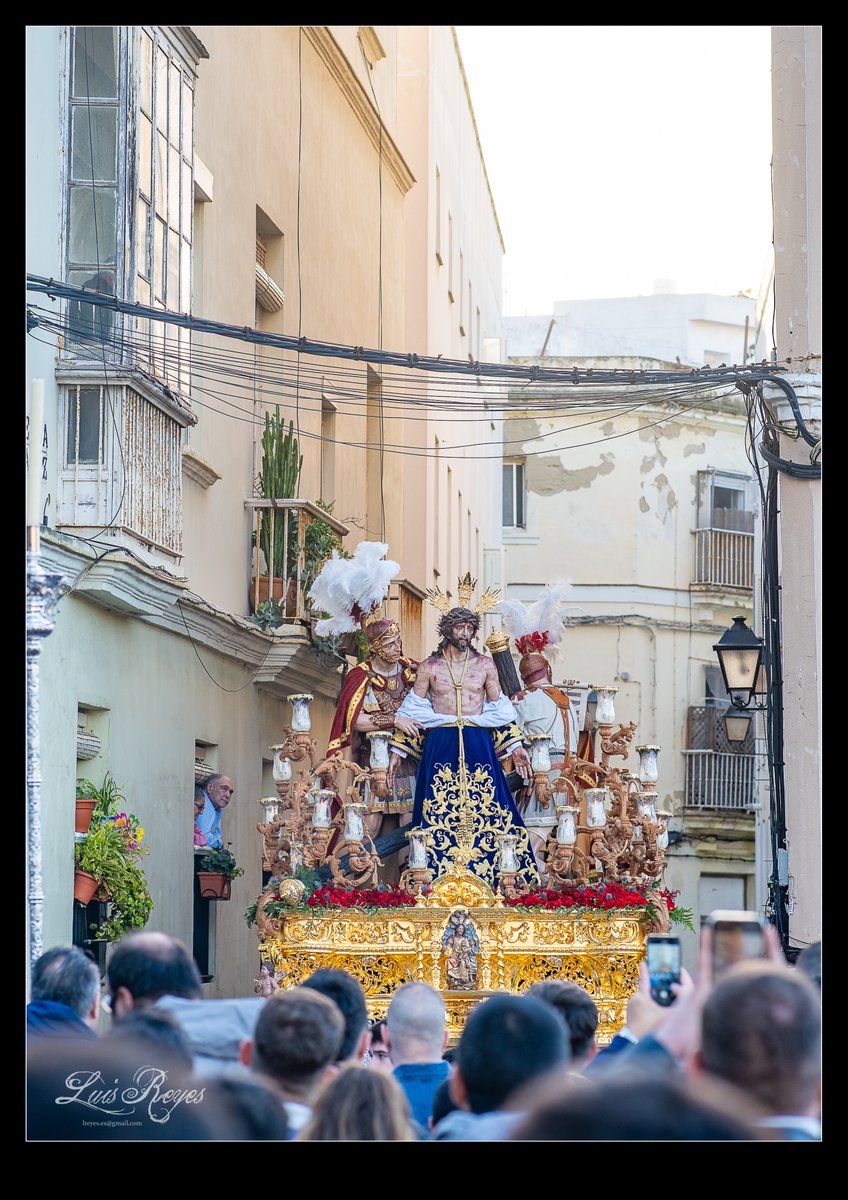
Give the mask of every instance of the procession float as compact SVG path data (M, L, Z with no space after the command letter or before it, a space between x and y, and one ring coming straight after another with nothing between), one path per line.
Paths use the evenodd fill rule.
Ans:
M406 735L393 723L360 721L367 755L340 748L322 758L311 733L310 695L291 695L291 721L272 750L276 794L262 799L263 891L245 916L258 933L262 986L292 988L322 966L345 969L362 983L372 1021L384 1017L394 991L407 981L423 981L440 990L446 1003L449 1034L455 1041L473 1004L497 992L521 993L534 982L560 978L578 983L594 998L599 1010L598 1042L607 1043L625 1022L626 1005L636 989L646 938L689 916L663 884L670 813L657 808L658 745L633 745L637 726L616 721L614 686L551 683L551 663L563 633L562 590L550 584L535 605L501 601L490 590L470 609L475 583L467 576L459 582L460 609L450 609L437 589L429 595L449 630L453 614L500 609L503 625L485 641L504 695L514 697L513 715L531 714L517 726L481 731L501 754L495 767L467 748L475 744L461 710L462 689L445 658L456 695L456 717L447 723L460 751L429 761L420 748L432 731ZM420 780L411 822L382 837L372 837L373 813L386 811L393 792L392 756L408 752L427 770L426 793ZM354 620L375 620L388 580L372 580L372 586L340 606ZM533 720L547 702L562 723ZM521 778L513 767L521 744L529 751ZM632 750L639 755L638 772L624 768ZM585 718L588 695L597 701L593 721ZM512 655L513 637L522 678L518 680ZM326 609L326 592L316 589Z

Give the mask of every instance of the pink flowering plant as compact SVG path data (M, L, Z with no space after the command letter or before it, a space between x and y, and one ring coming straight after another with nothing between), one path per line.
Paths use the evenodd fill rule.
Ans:
M75 860L78 868L95 876L100 882L102 891L108 898L109 908L106 920L92 930L95 940L116 941L126 932L145 927L153 908L153 902L139 860L148 852L143 843L145 831L135 814L127 811L126 799L108 772L100 789L87 779L77 780L76 797L96 800L88 833L75 846Z

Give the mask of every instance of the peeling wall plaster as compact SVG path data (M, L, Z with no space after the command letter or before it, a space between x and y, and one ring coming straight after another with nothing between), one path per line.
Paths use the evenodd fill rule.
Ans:
M597 466L590 466L574 470L566 470L559 456L541 456L527 463L527 488L532 493L549 496L565 491L574 491L589 487L599 476L611 474L615 466L613 454L601 454L601 463Z

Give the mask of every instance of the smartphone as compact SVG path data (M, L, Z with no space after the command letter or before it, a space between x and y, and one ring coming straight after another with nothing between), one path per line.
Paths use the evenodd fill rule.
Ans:
M706 918L706 922L712 929L712 962L714 975L736 963L748 959L767 958L764 920L755 911L715 910Z
M673 936L649 935L646 940L646 958L650 981L650 993L655 1002L663 1006L670 1006L676 998L671 988L672 983L680 983L681 961L681 954L679 938Z

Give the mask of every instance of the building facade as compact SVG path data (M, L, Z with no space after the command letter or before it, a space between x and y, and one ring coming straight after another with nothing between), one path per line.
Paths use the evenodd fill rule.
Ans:
M40 26L27 28L27 274L84 286L94 295L154 310L123 314L76 297L60 302L29 292L34 328L27 342L27 378L45 380L39 499L40 562L65 580L54 631L41 645L39 683L44 947L77 937L72 896L74 779L113 777L146 830L144 867L155 906L149 927L174 933L198 952L210 995L245 995L257 970L256 943L242 916L260 889L260 798L274 793L271 750L292 718L288 695L309 692L317 752L323 753L341 681L342 661L317 652L304 594L304 558L294 555L297 584L283 622L268 632L250 621L266 551L260 486L266 413L290 425L303 466L275 518L303 550L302 521L323 519L347 551L363 538L384 540L403 569L390 603L410 629L409 650L419 653L427 634L422 599L437 570L482 573L485 552L500 534L492 509L500 462L454 467L451 483L463 513L434 527L410 462L430 418L430 396L412 397L377 363L301 355L273 338L305 338L336 346L399 350L414 331L419 353L459 355L465 337L444 316L458 300L434 292L435 252L423 267L413 256L434 239L432 163L437 156L457 228L481 231L461 244L473 271L476 343L500 336L500 243L457 48L449 28L290 26ZM223 836L244 869L228 905L196 901L189 807L195 779L212 770L232 776L236 794L223 815ZM434 459L424 457L424 473L437 487ZM464 529L462 545L448 543L448 529Z
M508 596L531 601L549 579L571 580L568 627L554 677L616 687L616 720L638 724L626 767L638 771L637 744L658 745L660 807L672 814L667 882L698 918L716 907L762 909L765 881L756 877L758 841L764 844L760 807L764 782L752 725L741 742L729 741L724 722L727 700L713 646L737 614L751 620L760 502L756 477L745 456L746 413L743 396L732 387L628 386L640 371L673 371L704 362L706 349L741 346L756 310L753 299L663 295L619 300L562 302L548 317L505 318L508 362L528 366L621 372L622 387L540 383L512 391L504 428L503 523ZM665 326L660 353L655 353L648 328ZM683 939L687 966L695 966L695 937ZM593 336L599 349L587 355Z

